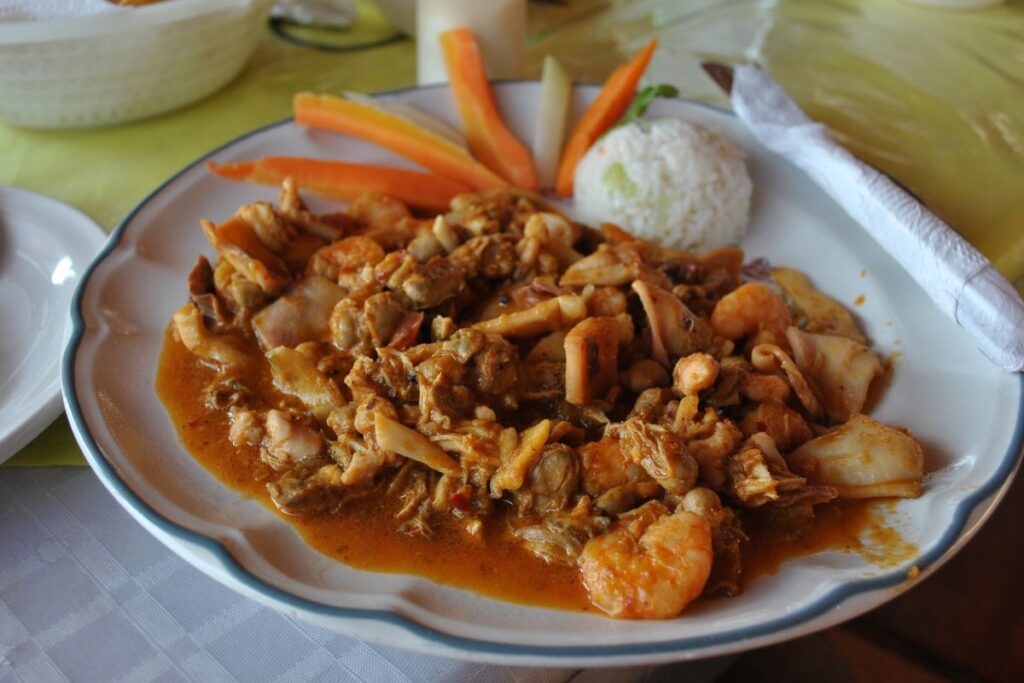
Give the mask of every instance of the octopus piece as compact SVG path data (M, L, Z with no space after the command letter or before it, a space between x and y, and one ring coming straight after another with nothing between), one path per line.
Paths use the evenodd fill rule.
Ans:
M786 333L797 366L814 385L820 398L826 414L835 423L845 422L851 415L862 412L871 383L877 377L883 374L883 368L876 354L862 344L842 336L809 334L791 326Z
M807 442L791 454L788 461L793 469L815 482L836 488L841 499L855 499L885 497L918 497L921 493L921 481L923 474L923 452L920 444L907 432L890 427L867 416L858 414L853 416L844 424L832 431Z

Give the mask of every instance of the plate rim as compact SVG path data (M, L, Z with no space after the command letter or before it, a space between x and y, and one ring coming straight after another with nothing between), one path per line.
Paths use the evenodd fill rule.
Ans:
M71 333L73 322L70 313L77 287L100 251L107 235L95 220L79 208L48 194L12 185L0 184L0 202L8 195L18 201L39 202L47 210L65 213L76 218L74 222L63 224L74 226L70 229L94 253L82 259L86 266L75 289L64 304L64 318L55 327L59 326L62 338L61 347L65 345L67 336ZM59 417L62 411L62 392L63 382L60 365L48 381L55 382L51 391L37 395L33 401L36 405L22 420L12 426L4 425L0 432L0 464L14 457L37 436ZM47 333L49 329L41 329L35 338ZM53 230L46 228L48 234L59 237Z
M799 628L852 598L875 591L896 588L909 582L905 568L899 567L835 587L804 608L761 623L728 632L652 642L615 645L549 645L504 643L450 634L389 609L334 606L296 595L272 584L248 571L223 543L164 517L132 490L105 456L90 432L78 400L74 371L76 356L86 330L82 307L84 294L98 266L117 249L125 232L138 213L169 185L216 154L251 137L294 122L291 115L246 132L209 151L176 172L144 197L116 226L102 251L92 260L77 286L71 304L72 331L61 362L61 377L66 411L76 439L93 470L119 502L130 504L130 512L178 543L197 545L209 553L234 582L275 609L287 609L299 616L306 612L323 618L381 622L401 629L424 643L435 643L454 655L477 660L510 662L625 661L661 661L703 651L724 652L730 646ZM921 570L913 585L947 561L956 547L965 543L983 526L1011 484L1024 457L1024 373L1018 373L1019 386L1016 422L1008 447L991 476L957 503L950 523L929 551L916 557L913 566ZM435 84L375 92L374 96L399 95L409 91L442 89L448 84ZM685 97L671 99L734 117L733 111ZM990 497L992 502L977 522L964 533L973 512ZM496 80L496 86L537 83L537 80ZM182 555L192 564L207 574L209 569L193 558ZM871 606L840 617L841 622L875 607ZM574 83L574 89L598 87L591 84ZM408 643L389 643L399 647L418 649Z

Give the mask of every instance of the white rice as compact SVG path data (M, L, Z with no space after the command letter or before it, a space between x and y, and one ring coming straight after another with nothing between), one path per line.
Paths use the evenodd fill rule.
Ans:
M614 223L639 237L671 247L699 251L737 242L744 236L748 222L752 185L745 166L743 153L721 134L678 118L640 119L613 130L597 141L582 159L576 170L574 187L575 205L580 219L591 224Z

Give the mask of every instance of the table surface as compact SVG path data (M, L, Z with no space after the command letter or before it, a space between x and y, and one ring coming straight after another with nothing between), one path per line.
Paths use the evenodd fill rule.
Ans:
M889 173L982 250L1018 289L1024 293L1024 197L1019 180L1024 174L1024 3L1019 1L979 12L926 10L895 0L571 0L530 5L529 75L535 75L545 54L555 54L578 81L597 82L656 31L662 38L647 80L677 84L683 95L725 107L729 103L699 68L700 61L756 62L767 68L813 117L826 123L837 139L862 158ZM253 128L289 116L292 93L303 90L376 92L415 85L414 45L395 35L367 1L359 0L359 33L294 32L288 36L268 30L245 72L224 90L195 105L149 120L93 130L38 131L0 126L0 182L46 193L84 210L108 231L159 183L205 152ZM1009 680L1024 678L1024 621L1018 613L1024 594L1016 578L1024 568L1024 556L1012 533L1024 510L1024 486L1018 481L991 522L947 568L894 602L810 644L860 663L850 669L859 678L880 662L907 666L907 677L967 674ZM9 464L38 467L85 464L63 416L17 455ZM725 676L769 675L777 649L744 655ZM0 470L0 526L11 524L14 498L1 495L26 475ZM32 475L43 481L80 481L91 474L42 469ZM383 43L366 49L338 49L340 43L373 34ZM0 567L0 607L7 601Z

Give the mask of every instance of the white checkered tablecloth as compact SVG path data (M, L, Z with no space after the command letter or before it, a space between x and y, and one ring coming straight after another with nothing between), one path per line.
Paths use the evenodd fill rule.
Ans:
M573 683L660 683L685 679L690 683L707 682L726 667L728 658L670 666L596 670L518 668L472 664L367 644L285 616L236 593L202 574L154 539L121 508L88 468L8 468L0 470L0 683L195 681L199 682L330 681L553 683L572 679Z
M88 469L75 468L0 469L0 682L229 681L424 681L552 682L567 680L578 672L564 669L522 669L465 663L366 644L284 616L236 593L202 574L156 541L121 508ZM618 672L636 679L642 671Z

